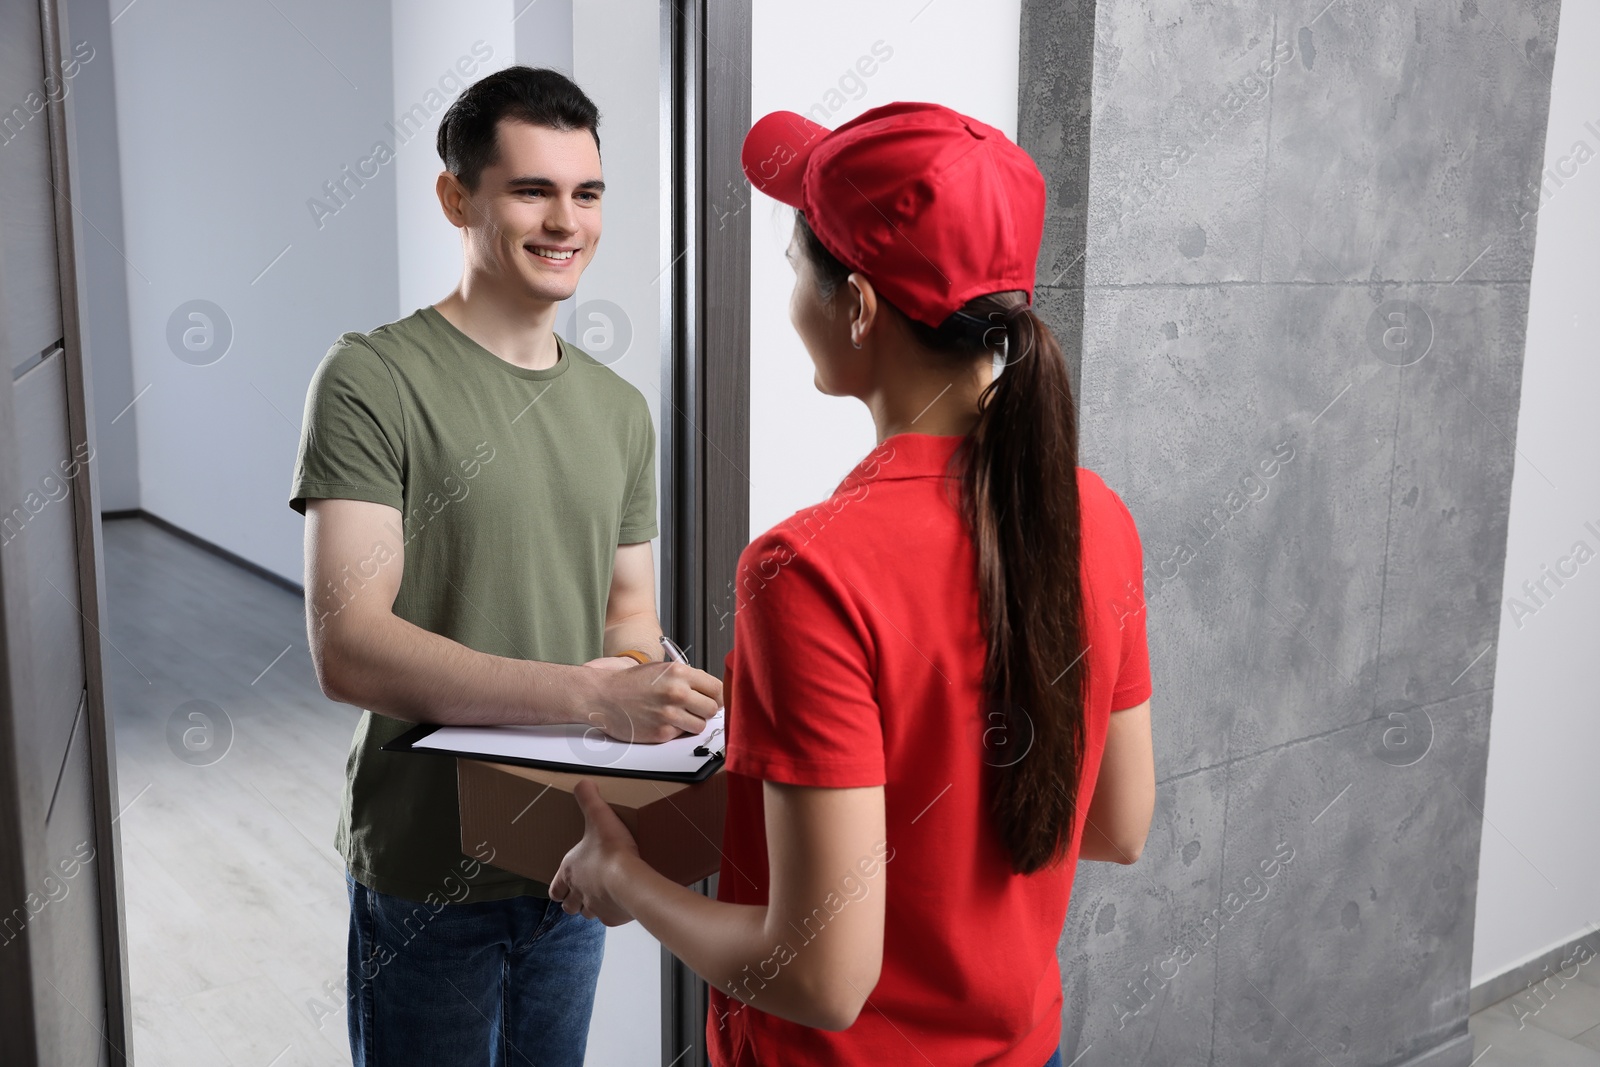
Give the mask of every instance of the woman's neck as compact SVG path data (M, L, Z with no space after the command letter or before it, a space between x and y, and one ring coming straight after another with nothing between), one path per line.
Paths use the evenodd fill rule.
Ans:
M907 369L893 380L882 382L876 391L863 399L871 412L877 429L878 443L895 434L909 432L937 435L964 435L972 429L978 418L978 397L992 379L992 361L980 358L974 360L959 372L929 370L929 363L921 361L896 361Z

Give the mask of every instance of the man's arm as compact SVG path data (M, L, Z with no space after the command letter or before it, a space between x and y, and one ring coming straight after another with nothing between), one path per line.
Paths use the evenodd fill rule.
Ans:
M619 545L616 553L606 609L603 646L605 657L616 657L625 650L639 650L655 661L665 658L659 641L663 631L656 611L653 554L649 541Z
M649 656L652 662L666 659L660 643L663 631L656 612L653 555L649 541L619 545L616 553L607 604L603 645L606 658L585 665L621 669L633 666L636 659L622 655L624 650L637 650ZM705 672L698 672L706 674L710 687L696 686L720 707L723 703L722 682Z
M360 500L321 498L306 503L306 597L310 648L321 688L329 698L409 721L459 725L593 722L610 735L642 741L663 741L685 730L697 733L718 705L708 692L720 693L720 683L705 672L674 665L642 665L623 671L593 671L580 666L544 663L481 653L397 617L392 610L404 568L404 546L396 534L402 527L397 508Z

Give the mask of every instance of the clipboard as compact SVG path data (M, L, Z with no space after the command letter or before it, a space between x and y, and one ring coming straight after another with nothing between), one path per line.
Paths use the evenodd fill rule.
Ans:
M525 726L442 726L438 724L418 724L383 745L381 751L442 755L577 774L691 783L704 782L721 768L725 759L725 709L719 709L700 734L653 744L632 744L605 737L597 728L581 724ZM708 744L715 746L707 757L693 756L694 746Z

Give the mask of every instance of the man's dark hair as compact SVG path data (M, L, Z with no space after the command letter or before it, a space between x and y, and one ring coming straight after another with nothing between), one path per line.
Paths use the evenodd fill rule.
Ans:
M436 140L437 150L446 167L469 192L476 192L483 170L498 161L497 130L501 118L562 131L588 129L599 150L599 112L595 104L570 78L553 69L513 65L491 74L470 85L449 107L439 125Z

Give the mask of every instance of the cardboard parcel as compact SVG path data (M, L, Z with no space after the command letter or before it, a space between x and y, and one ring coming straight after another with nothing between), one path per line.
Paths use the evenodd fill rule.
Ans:
M588 777L634 836L642 858L661 873L685 886L718 872L726 804L726 777L721 767L703 781L692 783L645 778L572 773L458 757L457 766L462 848L468 854L477 854L483 841L492 846L495 866L549 884L566 854L583 836L586 823L573 791L578 780Z

